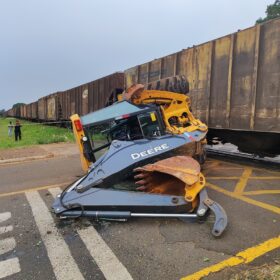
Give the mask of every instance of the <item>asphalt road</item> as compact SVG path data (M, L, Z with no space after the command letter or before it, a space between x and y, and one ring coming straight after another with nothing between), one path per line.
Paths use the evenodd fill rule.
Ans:
M268 170L254 169L211 160L206 163L204 171L213 187L209 186L209 196L221 204L226 210L229 220L228 228L222 237L216 239L210 234L213 221L211 215L205 223L187 223L172 219L136 219L125 222L93 222L86 219L80 219L76 221L59 220L53 216L50 210L54 195L60 190L51 187L55 184L66 184L74 180L82 174L78 155L65 158L57 158L10 165L0 166L0 279L129 279L178 279L196 272L227 259L241 251L263 242L280 234L280 219L277 208L280 212L279 194L269 196L266 192L256 198L257 203L248 202L215 190L215 186L225 189L230 193L236 188L240 188L246 174L257 177L251 179L247 175L246 183L251 191L257 190L264 191L268 183L270 190L279 190L280 174L276 172L272 173ZM263 255L251 263L250 267L272 261L279 256L279 248ZM233 270L224 270L218 274L210 275L207 279L226 279ZM257 202L262 202L272 207L260 207ZM257 179L262 176L271 179Z

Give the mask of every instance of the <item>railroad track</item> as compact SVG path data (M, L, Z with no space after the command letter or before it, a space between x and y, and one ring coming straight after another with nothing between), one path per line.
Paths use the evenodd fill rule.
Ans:
M214 148L210 148L208 147L205 149L208 157L228 159L240 162L244 162L249 163L263 165L280 169L280 161L279 157L276 159L264 157L261 157L257 155L244 153L240 152L235 152L222 150L218 150Z

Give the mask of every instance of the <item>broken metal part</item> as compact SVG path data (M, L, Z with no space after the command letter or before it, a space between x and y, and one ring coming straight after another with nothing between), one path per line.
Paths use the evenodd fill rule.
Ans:
M205 189L203 189L200 193L199 197L200 201L199 206L197 211L198 215L200 215L207 212L208 208L212 211L215 217L215 222L212 230L212 234L217 237L221 235L224 231L226 227L228 222L227 215L225 211L222 207L221 205L209 198L207 193Z

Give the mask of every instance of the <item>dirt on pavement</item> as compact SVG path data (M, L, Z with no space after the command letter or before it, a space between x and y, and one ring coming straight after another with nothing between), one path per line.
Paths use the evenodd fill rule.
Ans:
M8 149L0 150L0 160L4 160L11 159L29 157L49 155L49 152L39 146L30 146L32 147L28 147L12 148Z
M2 160L3 161L21 159L36 159L36 157L44 157L49 158L47 157L65 156L74 155L79 153L76 144L70 143L56 143L54 144L41 145L24 147L6 149L0 150L0 164Z

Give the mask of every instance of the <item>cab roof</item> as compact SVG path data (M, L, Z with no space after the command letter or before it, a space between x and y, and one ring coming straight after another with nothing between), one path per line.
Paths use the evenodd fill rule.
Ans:
M115 103L112 105L104 108L94 112L88 114L81 117L81 121L84 127L85 126L86 126L98 124L107 122L112 120L119 119L123 118L124 116L131 115L136 115L143 112L150 110L152 110L150 106L143 105L139 106L134 105L126 101L122 101L120 102Z

